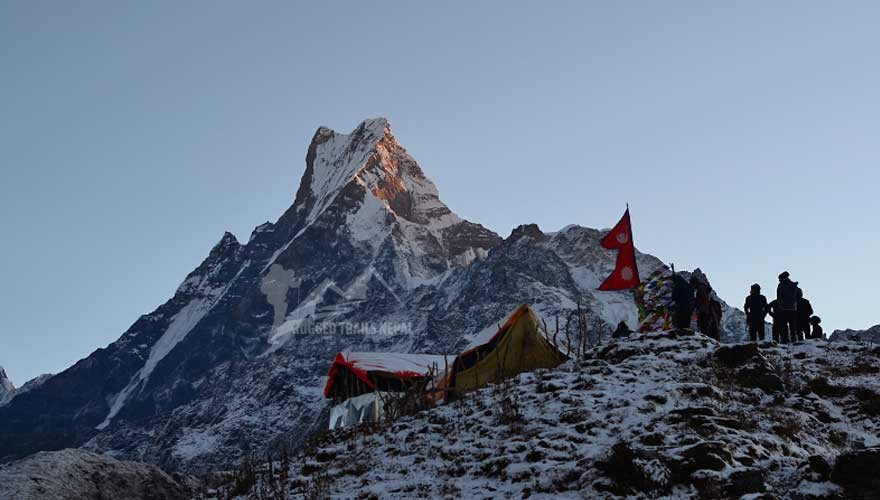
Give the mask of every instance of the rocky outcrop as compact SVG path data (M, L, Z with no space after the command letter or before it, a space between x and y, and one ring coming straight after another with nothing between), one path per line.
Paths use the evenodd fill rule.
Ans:
M13 384L9 379L5 371L1 365L0 368L0 406L6 404L14 395L16 390Z
M106 499L156 500L191 499L194 482L181 476L172 476L151 465L120 461L85 451L68 449L60 451L38 453L29 458L0 467L0 498L22 500L83 500Z
M866 500L880 498L880 476L878 472L880 468L880 447L843 453L838 457L830 474L830 480L842 486L848 498L854 500Z
M850 329L844 330L835 330L829 337L829 341L837 341L846 340L872 342L876 344L880 344L880 325L877 325L866 330L854 330Z

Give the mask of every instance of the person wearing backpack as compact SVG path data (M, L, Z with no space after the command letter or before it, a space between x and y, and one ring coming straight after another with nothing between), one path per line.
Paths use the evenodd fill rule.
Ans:
M673 326L677 329L690 329L695 306L694 290L690 283L677 273L673 275L673 283L672 300L673 304L672 311Z
M763 341L765 336L765 318L769 311L769 307L766 297L760 293L762 288L757 284L751 285L750 295L746 297L744 309L747 317L747 323L750 340L753 342Z
M798 327L798 313L797 308L799 299L802 298L802 292L797 283L791 280L789 272L785 271L779 275L779 284L777 288L777 307L776 314L780 317L782 325L780 332L784 337L793 342L797 339Z

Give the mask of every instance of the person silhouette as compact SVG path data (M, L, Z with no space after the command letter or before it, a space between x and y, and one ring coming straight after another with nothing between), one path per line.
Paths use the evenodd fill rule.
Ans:
M825 337L823 329L820 325L821 321L821 318L817 316L811 316L810 321L812 328L811 338L819 340L825 340Z
M760 293L762 288L757 284L751 285L750 295L746 297L744 309L747 317L747 323L750 340L753 342L763 341L765 336L765 319L769 309L768 303L766 297Z
M694 290L690 283L677 273L673 275L672 308L672 312L673 326L677 329L690 329L695 305Z
M797 311L798 301L802 296L802 292L797 282L791 281L789 271L785 271L779 275L779 284L777 288L777 307L775 312L780 318L782 322L782 326L780 332L788 341L793 342L797 339L798 325L797 326L798 313Z
M798 332L797 334L798 340L811 339L810 325L811 326L810 320L814 312L810 302L805 297L799 297L797 304L797 324Z

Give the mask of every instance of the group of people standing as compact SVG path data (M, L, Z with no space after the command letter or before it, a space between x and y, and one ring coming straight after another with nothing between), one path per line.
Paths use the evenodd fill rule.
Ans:
M682 329L691 328L692 318L696 315L697 330L706 335L720 341L720 332L722 313L721 302L716 298L705 274L698 269L693 272L689 281L677 273L673 275L672 306L672 323L674 327Z
M813 315L814 311L809 301L805 298L798 284L790 279L790 275L787 271L780 274L777 289L776 299L768 303L767 298L761 294L761 287L757 284L752 284L750 294L746 299L744 309L746 313L750 340L754 342L765 340L765 316L770 315L773 321L772 334L773 340L780 343L789 343L811 339L825 339L821 325L821 318Z
M779 343L791 343L808 339L825 339L819 316L815 316L811 303L804 296L798 284L790 279L790 275L787 271L780 274L775 300L769 302L761 292L760 284L752 284L750 295L746 298L744 309L747 319L749 337L752 342L765 341L765 321L768 314L772 319L772 339ZM720 342L722 307L705 275L698 268L686 279L684 275L673 272L670 280L665 281L666 285L656 285L650 289L663 290L666 286L671 285L669 292L656 294L664 304L669 304L654 315L662 314L666 319L666 328L690 329L696 319L696 330ZM611 337L618 338L626 337L632 332L626 323L621 321ZM652 327L654 323L642 321ZM639 331L646 331L643 326Z

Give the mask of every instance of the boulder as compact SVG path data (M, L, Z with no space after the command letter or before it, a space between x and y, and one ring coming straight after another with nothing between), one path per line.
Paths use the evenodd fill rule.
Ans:
M785 385L780 377L765 365L761 364L756 366L741 368L736 375L736 380L741 386L760 389L767 394L771 394L785 391Z
M844 488L847 498L853 500L875 500L880 498L880 447L865 449L842 454L837 459L831 472L830 479Z
M687 482L691 474L700 470L720 471L732 462L732 455L723 442L713 441L703 441L687 447L678 452L677 456L670 459L668 465L676 482Z
M608 490L618 495L624 495L632 491L643 492L662 492L668 489L669 471L658 460L649 458L634 450L628 444L620 442L614 445L606 459L596 463L596 468L606 474L615 483Z
M721 364L730 368L741 366L756 358L760 357L760 352L756 344L752 343L740 344L722 346L715 351L715 358Z
M812 455L808 461L810 472L815 473L822 481L828 480L831 471L831 467L827 460L820 455Z
M745 468L734 472L730 475L727 482L724 487L724 492L731 497L738 498L747 494L764 492L766 488L764 474L762 470L757 468Z

